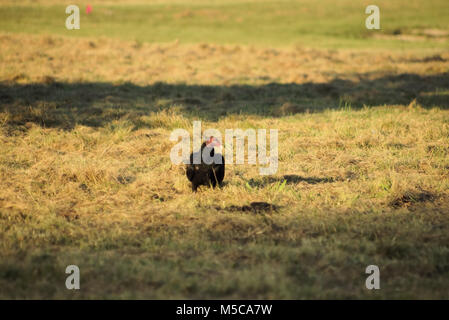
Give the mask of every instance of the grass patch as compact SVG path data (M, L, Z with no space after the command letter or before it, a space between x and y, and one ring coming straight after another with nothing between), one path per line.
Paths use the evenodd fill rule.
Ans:
M111 1L94 4L92 14L86 15L85 11L86 1L79 1L81 16L81 30L71 31L65 29L65 8L70 2L63 4L53 1L41 1L37 3L19 4L13 1L4 1L0 8L0 30L11 32L19 32L64 35L78 37L110 37L126 40L157 43L178 41L182 43L219 43L249 45L276 46L300 45L339 48L343 47L358 48L445 48L448 43L448 33L449 9L444 0L418 1L399 1L393 2L380 0L376 3L381 9L381 31L372 31L365 29L365 8L372 3L363 0L357 4L349 0L339 1L337 5L332 1L322 1L319 6L311 1L222 1L218 2L198 1L189 4L177 1L163 2L159 1L153 2L132 1L125 4L119 1Z
M0 7L0 208L0 298L27 299L154 298L246 298L257 299L350 298L447 299L449 282L449 181L449 123L447 29L447 10L442 1L381 2L382 36L376 38L363 29L364 7L345 0L336 6L302 1L245 1L207 2L156 1L149 5L138 0L132 2L106 1L94 6L92 16L83 16L79 33L64 30L64 6L53 0L34 2L3 1ZM202 128L262 128L279 130L279 167L275 176L259 177L257 165L227 166L224 187L214 190L203 188L193 195L183 167L170 164L170 132L177 127L192 131L192 120L203 120ZM66 265L77 264L81 271L81 290L75 292L65 289ZM372 264L380 266L381 291L365 290L365 267Z

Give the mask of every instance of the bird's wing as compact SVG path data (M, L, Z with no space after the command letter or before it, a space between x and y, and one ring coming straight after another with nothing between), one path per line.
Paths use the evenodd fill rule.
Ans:
M223 156L221 156L222 160L222 163L220 164L216 164L214 167L214 169L217 181L220 183L223 181L225 173L225 160Z
M190 156L190 164L187 165L186 172L187 177L189 181L192 181L194 176L195 171L193 163L193 152Z

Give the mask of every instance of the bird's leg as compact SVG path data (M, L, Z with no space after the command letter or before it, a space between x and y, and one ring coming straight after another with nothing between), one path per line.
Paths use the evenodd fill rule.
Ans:
M218 181L215 170L216 169L212 168L212 171L214 175L214 179L212 183L213 188L215 188Z

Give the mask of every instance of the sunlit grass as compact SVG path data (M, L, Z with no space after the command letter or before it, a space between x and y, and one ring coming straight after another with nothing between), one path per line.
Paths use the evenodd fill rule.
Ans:
M26 5L12 1L5 1L0 7L0 31L48 34L54 34L78 37L112 37L124 40L133 40L145 42L216 43L270 46L300 45L339 48L343 47L356 48L447 48L449 44L449 7L444 0L418 1L377 1L376 5L381 9L381 30L373 31L365 29L365 7L373 3L369 1L360 1L356 3L350 0L338 1L322 1L318 4L312 1L198 1L191 3L176 1L161 2L122 1L78 2L81 13L81 30L71 31L65 29L65 7L73 2L40 1ZM436 34L417 36L416 31L434 29L441 31ZM84 8L88 2L94 7L92 13L87 15Z
M0 225L0 298L420 298L448 298L449 260L449 116L448 83L449 53L442 49L445 39L421 38L424 28L445 29L445 8L433 14L442 1L385 3L385 18L402 7L404 16L385 23L382 33L398 28L418 38L399 39L371 38L351 27L358 23L359 8L343 0L341 10L305 2L263 2L213 2L195 1L189 6L179 1L143 6L141 0L130 6L113 0L93 4L95 14L77 34L59 30L65 17L53 0L15 4L0 2ZM193 195L183 167L170 163L170 134L175 127L192 131L192 120L202 120L203 129L258 128L279 129L279 167L275 176L260 176L257 165L227 165L224 187L214 190L203 188ZM81 268L81 290L76 292L65 289L65 266L76 263ZM381 267L381 291L365 290L365 267L372 264ZM274 204L277 210L257 212L239 209L259 201ZM309 20L296 19L300 12L316 14L323 22L318 28ZM126 13L127 20L114 19L119 12ZM389 50L405 44L408 50ZM77 40L66 35L87 36ZM405 20L414 22L405 29Z

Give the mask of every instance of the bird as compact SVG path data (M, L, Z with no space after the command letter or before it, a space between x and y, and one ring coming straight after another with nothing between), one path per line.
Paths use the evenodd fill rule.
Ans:
M216 137L212 136L202 144L200 150L196 153L192 152L190 156L190 161L186 168L186 175L191 184L193 193L197 191L198 186L202 185L216 187L217 184L221 185L225 174L225 161L223 156L219 153L215 154L215 146L219 147L222 145ZM204 154L209 154L213 163L209 164L205 162L202 156ZM194 162L195 155L201 160L199 164L192 163Z

